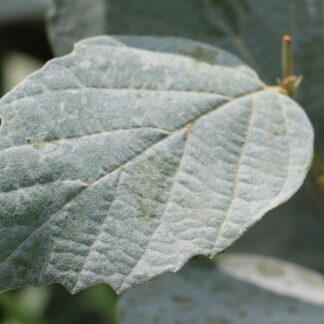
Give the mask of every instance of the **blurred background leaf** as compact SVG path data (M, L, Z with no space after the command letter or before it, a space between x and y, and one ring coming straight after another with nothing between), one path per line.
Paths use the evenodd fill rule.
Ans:
M3 76L4 80L3 89L4 93L9 91L16 85L26 77L33 72L37 70L42 67L43 63L42 61L38 59L28 55L15 51L9 51L3 55L2 61L3 65Z
M200 323L231 324L237 323L244 324L272 324L321 323L324 317L324 277L320 274L303 267L267 257L235 253L216 258L216 265L208 260L197 262L192 261L176 274L165 274L149 284L127 293L121 297L120 306L121 320L122 324L139 324L146 323L163 324L175 324Z
M26 287L18 292L4 293L0 295L0 307L2 311L3 315L2 323L41 324L48 323L44 320L43 315L49 299L50 290L46 288L36 289L37 288Z
M49 6L50 0L0 0L0 25L2 25L10 23L10 24L24 20L24 21L29 20L42 19L47 11Z

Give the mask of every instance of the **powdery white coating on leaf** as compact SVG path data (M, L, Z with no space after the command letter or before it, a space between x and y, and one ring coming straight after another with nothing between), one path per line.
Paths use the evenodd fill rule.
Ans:
M270 84L276 83L276 78L281 77L281 37L286 34L291 35L293 40L295 73L304 77L298 92L297 100L306 111L314 127L317 152L321 157L324 141L323 87L323 60L324 38L323 30L324 13L322 0L297 0L291 1L273 0L269 1L261 0L162 0L96 0L96 7L93 0L53 0L54 6L49 22L49 34L56 54L68 53L76 41L85 37L105 34L112 35L118 34L147 35L170 35L200 40L226 49L240 57L257 71L264 81ZM309 266L324 272L324 258L320 258L324 244L324 223L322 199L309 185L305 185L289 202L274 210L237 243L234 248L238 251L246 251L272 255ZM83 10L90 1L93 9L106 4L106 9L90 17L90 11ZM198 50L194 50L192 56L212 60L213 56ZM309 179L317 191L315 179ZM88 23L82 17L86 11ZM274 231L276 235L275 241L273 237Z
M0 131L0 225L2 229L0 264L0 289L4 290L28 284L43 285L52 282L61 282L73 293L100 282L108 283L119 293L167 271L177 271L192 255L203 254L212 257L227 248L266 212L289 198L302 184L312 156L313 130L303 110L292 100L264 87L254 72L231 54L202 43L173 38L131 37L100 37L80 42L72 54L49 62L45 67L25 80L0 101L2 124ZM193 51L208 52L208 61L190 56Z
M177 274L165 274L155 281L123 295L119 301L120 319L123 324L135 324L139 323L154 324L210 323L243 324L259 323L266 324L293 324L322 323L324 316L324 276L306 268L271 258L245 254L228 254L221 258L215 263L202 264L192 263L187 265Z

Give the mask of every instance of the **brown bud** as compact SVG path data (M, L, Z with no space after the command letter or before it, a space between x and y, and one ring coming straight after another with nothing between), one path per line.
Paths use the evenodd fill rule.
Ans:
M286 88L290 86L292 84L294 84L297 78L297 77L293 75L291 76L290 76L284 79L283 82L283 87Z
M284 43L289 44L292 42L292 39L290 35L284 35L282 39Z

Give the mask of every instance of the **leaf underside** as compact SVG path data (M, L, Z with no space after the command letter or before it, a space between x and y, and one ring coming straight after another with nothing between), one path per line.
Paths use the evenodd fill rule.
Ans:
M266 212L289 198L302 184L312 157L313 130L303 110L292 100L263 85L254 72L235 57L215 47L183 39L151 37L102 37L81 41L72 54L49 62L43 69L29 77L0 101L1 126L0 131L0 247L0 291L30 284L37 286L59 281L73 293L100 282L107 282L119 293L167 271L177 271L192 255L203 254L212 257L227 248Z

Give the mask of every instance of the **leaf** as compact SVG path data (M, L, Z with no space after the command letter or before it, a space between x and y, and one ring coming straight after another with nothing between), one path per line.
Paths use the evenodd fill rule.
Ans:
M298 94L298 101L307 112L315 129L315 140L316 156L320 156L318 170L303 188L301 192L286 204L271 212L238 243L235 247L241 250L269 254L314 267L324 272L324 259L318 257L322 252L324 233L324 185L317 180L323 177L324 163L324 122L323 103L324 99L323 56L324 43L323 24L323 2L319 0L298 0L290 1L274 0L270 1L258 0L163 0L105 0L97 1L97 8L100 13L100 18L92 4L92 14L84 8L89 1L83 0L68 1L54 0L54 8L49 23L49 34L54 48L57 54L69 52L74 42L84 37L106 34L145 34L181 36L204 41L229 50L237 55L254 68L268 84L274 84L276 79L281 76L281 37L285 34L289 34L293 37L296 74L304 75ZM276 232L276 240L273 239L273 233L269 228ZM67 33L66 24L70 27ZM82 16L87 14L87 20Z
M95 6L93 0L53 0L53 9L49 17L49 35L55 52L59 55L69 53L72 49L74 43L86 37L108 34L126 34L141 35L145 34L189 37L213 43L224 38L228 35L218 25L230 23L231 13L237 10L231 7L240 7L236 1L228 0L218 0L216 6L223 9L215 18L215 12L210 10L209 1L203 0L167 0L163 1L157 0L96 0ZM228 40L224 39L224 44L231 44Z
M316 131L322 134L323 115L321 109L323 100L322 87L322 76L323 67L322 56L324 43L322 23L323 19L322 1L318 0L311 1L305 0L288 1L276 0L271 1L255 0L167 0L163 1L157 0L98 0L94 6L92 0L54 0L54 5L50 20L49 34L54 48L58 55L69 53L75 42L86 37L105 34L168 35L186 37L201 40L230 50L238 55L257 70L260 75L269 83L275 83L276 78L281 77L281 37L287 33L292 35L294 43L296 73L304 75L299 98L308 109L310 116L314 123ZM318 138L318 144L322 149L324 141Z
M262 253L273 256L279 256L284 259L302 264L322 272L324 272L324 258L321 257L324 244L324 219L321 211L316 204L313 197L310 195L309 184L306 183L289 201L275 209L270 211L267 215L236 242L231 251L239 252Z
M0 290L28 284L39 285L60 281L74 293L98 282L107 282L118 292L142 283L166 271L177 271L192 255L203 254L212 257L226 249L266 212L289 198L302 183L312 158L313 130L303 110L292 100L263 85L254 72L232 55L209 45L175 38L130 37L99 37L80 42L71 55L51 61L40 71L28 78L1 100L0 159L2 171L0 178L0 219L2 230L0 260ZM201 60L191 53L203 53Z
M299 323L322 323L324 315L324 277L317 273L306 268L271 258L244 254L228 254L214 265L209 263L205 265L192 263L187 265L177 274L166 274L152 283L129 292L121 297L119 307L122 324L153 323L157 324L162 323L176 324L187 323L223 323L230 324L239 323L243 324L260 323L264 324Z
M0 25L8 24L9 23L18 22L22 20L35 19L44 18L46 12L49 6L49 0L1 0L0 5Z

